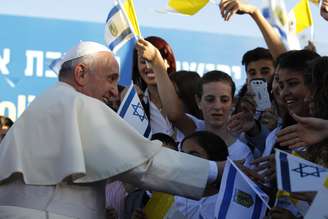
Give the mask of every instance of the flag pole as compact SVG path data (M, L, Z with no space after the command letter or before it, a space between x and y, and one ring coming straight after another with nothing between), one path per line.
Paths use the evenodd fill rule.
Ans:
M310 39L313 43L314 41L314 24L313 22L310 28Z

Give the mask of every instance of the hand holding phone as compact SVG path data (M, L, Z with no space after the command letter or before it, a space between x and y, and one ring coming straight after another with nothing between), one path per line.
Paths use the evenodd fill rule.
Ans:
M261 111L261 112L271 107L271 102L269 94L267 88L267 82L263 79L252 79L250 83L251 88L255 96L256 106L256 111Z

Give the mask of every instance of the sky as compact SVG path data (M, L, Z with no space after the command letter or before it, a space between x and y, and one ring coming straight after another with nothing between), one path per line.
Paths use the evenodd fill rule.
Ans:
M255 24L248 15L238 15L234 17L228 22L223 21L219 13L218 6L212 3L210 3L197 14L194 16L184 16L160 13L161 10L166 8L167 0L134 0L140 26L168 28L216 33L223 33L237 35L255 36L262 37ZM27 16L52 18L70 20L89 21L103 23L107 16L107 14L113 4L113 0L94 0L90 1L82 0L18 0L0 0L0 14L5 14ZM314 41L328 43L328 40L325 33L328 23L319 16L319 8L311 3L311 8L314 21ZM286 0L287 9L291 9L297 2L297 0ZM262 7L262 0L250 0L249 3Z

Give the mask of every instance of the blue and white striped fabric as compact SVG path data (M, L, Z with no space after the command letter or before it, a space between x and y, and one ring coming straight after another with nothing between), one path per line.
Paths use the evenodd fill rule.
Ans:
M263 8L262 13L263 11L263 15L268 21L277 31L281 39L284 43L287 49L290 50L297 50L301 49L299 41L296 35L296 33L292 33L288 30L290 29L289 19L284 2L284 0L266 0L265 2L267 5Z
M147 138L151 137L151 132L150 123L144 110L139 98L133 85L134 84L131 84L118 110L118 114L133 127L142 135Z
M132 77L133 53L137 39L132 29L127 16L121 4L117 1L113 8L110 11L107 18L105 28L105 42L108 48L111 49L116 56L120 66L120 75L121 81L130 81Z
M252 182L229 158L226 163L223 175L221 182L220 189L216 206L215 213L215 218L218 219L232 218L255 219L261 219L264 217L266 209L268 206L268 196L253 182Z
M318 191L322 186L326 177L328 176L328 169L326 169L317 164L316 164L280 150L279 149L275 149L276 170L278 189L283 191L292 192Z

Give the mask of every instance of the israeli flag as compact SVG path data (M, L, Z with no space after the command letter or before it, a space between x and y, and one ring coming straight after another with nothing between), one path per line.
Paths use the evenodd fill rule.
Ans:
M268 203L269 199L267 195L252 181L237 167L235 163L228 158L225 165L223 176L221 180L221 184L215 211L215 218L218 219L232 218L255 219L260 219L265 216L266 208L269 208Z
M130 24L128 17L119 1L117 1L113 8L110 11L107 18L105 28L105 42L109 49L111 49L116 56L120 66L120 75L121 81L131 81L132 75L133 57L133 53L137 39L136 35L134 33L133 29Z
M142 135L147 138L151 137L151 132L150 123L144 110L133 84L131 82L131 84L118 110L118 114L133 127Z
M318 191L322 186L326 177L328 176L328 172L326 168L321 167L321 166L293 155L285 152L275 148L276 172L278 189L289 192L297 192L314 191Z

